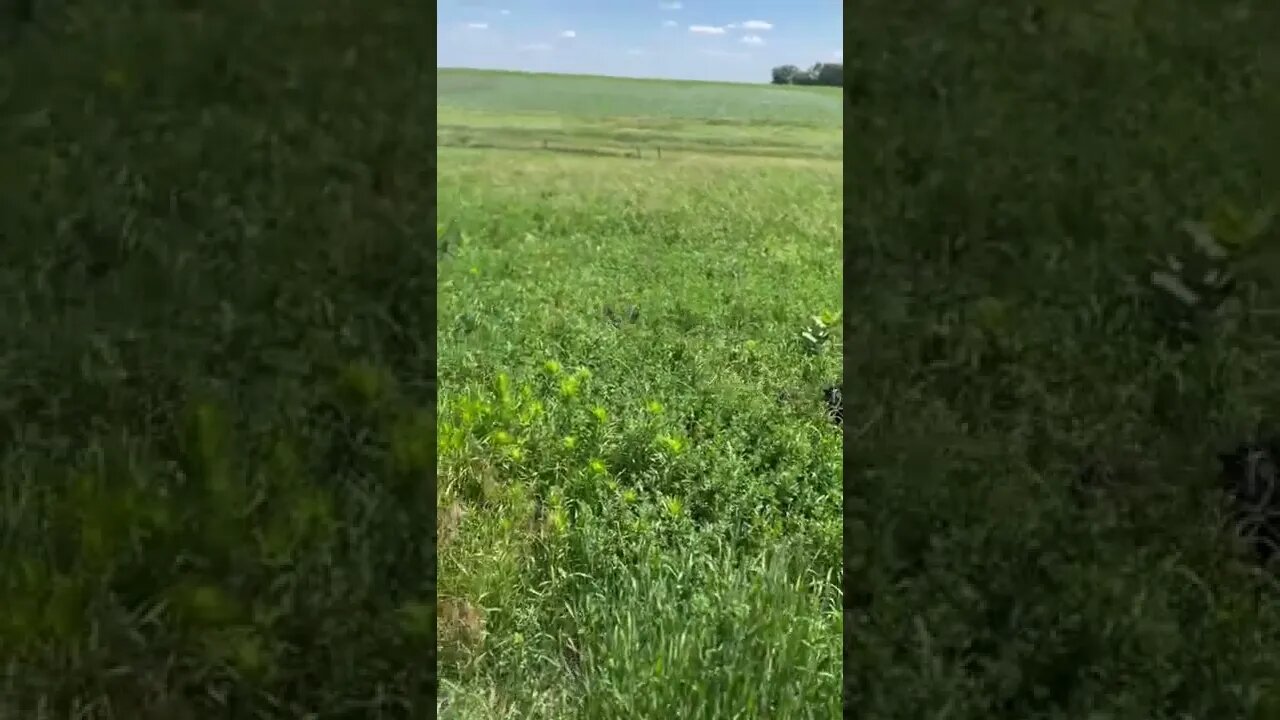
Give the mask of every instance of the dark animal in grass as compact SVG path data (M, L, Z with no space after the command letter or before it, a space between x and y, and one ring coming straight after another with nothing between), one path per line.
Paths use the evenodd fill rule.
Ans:
M1265 565L1275 557L1280 546L1280 497L1277 493L1277 476L1280 472L1280 438L1261 443L1241 443L1232 452L1219 454L1224 488L1229 501L1233 528L1256 554L1258 561Z
M824 391L823 396L829 418L837 425L843 426L843 399L842 384L828 387Z

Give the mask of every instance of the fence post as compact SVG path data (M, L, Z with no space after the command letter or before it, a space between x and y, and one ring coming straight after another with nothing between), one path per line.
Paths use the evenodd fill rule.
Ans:
M657 155L657 159L661 160L662 155L661 148L659 145L656 149Z

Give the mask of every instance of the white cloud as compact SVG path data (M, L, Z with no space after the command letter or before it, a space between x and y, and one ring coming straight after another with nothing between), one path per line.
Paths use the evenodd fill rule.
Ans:
M754 30L771 30L774 26L769 22L758 20L750 20L740 24L743 29Z
M723 27L700 25L689 25L689 31L696 34L717 35L723 35L727 31Z
M660 2L659 5L661 9L666 10L679 10L683 7L682 3L677 1L678 2Z
M576 37L576 32L572 30L565 30L560 33L560 37L565 38L571 39Z
M507 9L503 9L499 11L500 14L506 16L511 14L511 11Z
M488 23L478 22L470 22L472 23L467 23L466 27L470 29L481 30L487 30L489 27Z
M764 45L764 40L760 37L756 35L746 35L741 40L742 43L754 45Z
M643 55L644 51L641 49L637 49L633 48L626 51L628 55L636 56Z
M734 29L738 27L736 23L731 23L725 26L728 29Z
M679 26L677 22L673 20L667 20L663 22L663 27L674 27Z
M535 43L521 46L520 51L533 52L542 52L549 51L553 49L551 45L546 43Z

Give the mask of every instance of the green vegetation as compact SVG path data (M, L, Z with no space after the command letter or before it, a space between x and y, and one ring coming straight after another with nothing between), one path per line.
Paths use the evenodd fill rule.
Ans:
M551 117L528 114L529 90L520 89L487 114L450 106L457 96L441 90L440 132L500 133L530 127L560 142L596 147L628 132L677 134L690 151L632 159L554 152L442 147L439 151L439 369L439 570L442 716L464 718L839 717L841 434L825 415L822 390L840 377L840 171L837 126L773 126L729 118L717 93L736 102L775 97L773 89L570 78L537 78L582 101ZM620 85L655 98L687 98L685 106L661 105L666 117L607 117L592 89ZM791 156L761 157L732 151L763 137ZM650 99L619 99L616 113L632 113Z
M1265 56L1278 34L1274 2L1173 2L897 3L865 3L847 27L847 192L846 421L849 458L845 496L846 698L860 718L1274 718L1280 713L1280 587L1236 552L1221 525L1217 454L1277 420L1277 225L1263 222L1277 200L1274 57ZM1206 282L1198 301L1171 292L1168 271L1214 270L1187 247L1186 221L1203 223L1239 277L1236 286Z
M437 95L441 107L509 113L534 112L597 118L639 117L667 123L688 119L739 124L759 123L767 125L788 124L812 125L835 130L841 126L843 109L836 88L759 86L748 84L561 75L464 69L442 69L437 72Z
M0 561L0 718L419 718L430 710L433 692L432 453L434 290L430 236L432 82L419 48L428 6L340 1L319 4L266 0L171 4L140 1L37 3L35 17L10 34L0 62Z
M691 156L721 155L840 161L842 154L841 138L833 128L812 126L737 122L722 120L673 120L668 118L590 117L555 116L544 113L473 111L442 107L438 111L437 139L439 147L465 147L475 149L535 150L566 153L662 160Z
M479 149L528 150L658 160L713 155L839 161L842 157L840 97L831 89L765 87L739 84L649 80L451 69L438 71L437 139L440 146Z
M815 64L809 69L803 70L793 65L786 65L774 67L771 72L771 83L778 85L786 85L842 87L844 78L843 63L824 63L820 62Z

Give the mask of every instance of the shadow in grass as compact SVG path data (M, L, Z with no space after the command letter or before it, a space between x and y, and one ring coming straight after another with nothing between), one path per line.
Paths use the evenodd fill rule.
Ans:
M750 149L697 147L664 148L660 151L655 148L646 148L637 153L636 149L614 148L591 148L549 145L536 147L488 142L462 141L450 138L437 138L437 146L463 149L502 150L522 152L548 152L589 156L653 160L663 159L663 155L671 156L696 154L701 155L765 158L824 160L836 160L840 158L814 152L795 152L785 148L772 152L767 148Z

